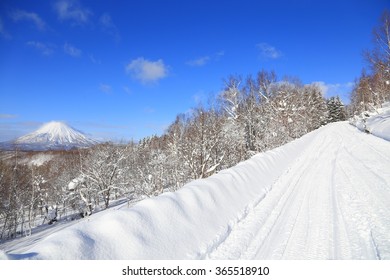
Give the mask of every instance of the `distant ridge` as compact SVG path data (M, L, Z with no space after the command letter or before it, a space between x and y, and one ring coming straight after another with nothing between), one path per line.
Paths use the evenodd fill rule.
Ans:
M4 142L1 146L6 149L17 148L24 150L42 151L47 150L69 150L75 148L85 148L97 144L98 142L88 137L81 132L71 127L63 122L53 121L45 124L35 131L18 138L14 141Z

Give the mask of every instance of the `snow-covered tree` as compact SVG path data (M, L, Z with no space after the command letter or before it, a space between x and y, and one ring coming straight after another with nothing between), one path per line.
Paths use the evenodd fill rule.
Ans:
M97 201L101 199L103 200L105 209L109 206L111 199L118 193L123 194L126 188L127 183L122 180L126 172L127 168L125 164L127 155L126 146L116 145L109 143L103 143L92 148L86 158L82 159L81 172L81 178L86 181L84 183L89 189L93 191Z
M176 117L174 122L170 125L166 132L165 137L167 144L167 163L169 172L167 173L170 177L170 188L174 190L179 188L189 181L190 175L190 170L187 162L183 162L184 155L189 152L188 150L188 146L185 140L186 138L186 128L187 122L185 114L181 114Z
M302 113L305 117L306 122L305 123L307 128L306 132L309 132L318 128L324 125L328 122L328 109L326 101L321 90L318 85L314 84L309 85L305 85L303 89L303 99L304 103Z
M216 112L212 110L208 111L201 107L200 107L193 110L193 115L189 118L184 136L185 149L185 153L183 153L183 159L186 165L188 166L191 173L191 178L194 179L205 178L219 166L223 160L225 153L225 151L218 148L222 138L222 127Z
M335 96L328 99L327 102L328 110L329 114L328 118L328 122L333 122L342 121L346 120L346 114L345 110L344 105L340 99L339 96Z
M221 109L220 115L216 121L221 124L221 137L220 148L226 151L223 163L225 168L231 166L244 159L245 159L246 147L251 145L251 137L248 136L250 133L252 125L246 121L246 114L248 112L245 107L247 102L242 89L240 88L241 78L231 76L225 83L225 87L218 97L219 105Z
M136 149L136 160L134 168L135 183L135 191L138 196L148 196L148 197L160 194L163 192L164 188L169 187L169 178L170 176L168 170L170 165L167 161L167 158L165 150L165 144L162 137L152 136L154 137L147 137L141 140Z

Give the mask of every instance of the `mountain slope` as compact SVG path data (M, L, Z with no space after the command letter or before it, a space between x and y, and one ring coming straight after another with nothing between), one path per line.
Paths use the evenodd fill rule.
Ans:
M205 179L192 182L175 193L166 193L158 197L145 200L130 208L102 212L56 233L34 244L24 247L19 243L18 248L6 248L5 244L0 247L15 258L52 259L390 259L390 150L390 142L362 132L344 122L328 125L284 146L256 156L231 168Z
M51 150L66 149L88 147L97 143L96 141L89 138L82 133L62 122L53 121L43 125L37 130L33 132L23 136L16 139L12 144L24 150Z

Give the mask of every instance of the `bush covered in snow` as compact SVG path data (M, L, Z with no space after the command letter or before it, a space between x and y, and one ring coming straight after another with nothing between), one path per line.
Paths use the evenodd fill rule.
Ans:
M365 111L349 120L350 124L356 126L360 130L372 134L376 136L384 139L390 141L390 102L388 102L383 104L381 108L375 109L374 108L370 111Z

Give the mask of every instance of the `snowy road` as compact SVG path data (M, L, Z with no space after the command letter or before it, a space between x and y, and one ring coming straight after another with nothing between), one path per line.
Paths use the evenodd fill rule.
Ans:
M212 259L371 259L390 259L390 143L378 138L361 133L346 124L330 126L318 136L274 184L267 196L251 209L249 213L234 226L224 242L207 256Z
M295 141L277 149L255 156L251 159L203 180L193 181L175 193L166 193L157 197L139 202L135 207L104 211L85 220L42 238L34 244L28 243L9 247L5 244L1 247L11 258L54 259L390 259L390 142L361 132L345 122L331 124L314 131Z

